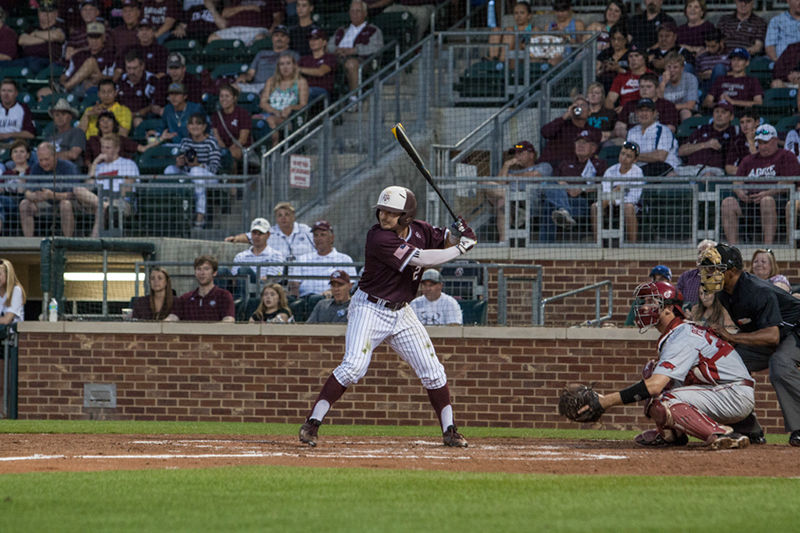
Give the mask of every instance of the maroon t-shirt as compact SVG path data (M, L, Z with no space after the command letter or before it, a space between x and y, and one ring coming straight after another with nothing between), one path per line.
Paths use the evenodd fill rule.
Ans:
M4 54L9 56L10 60L16 59L18 56L18 49L17 45L18 35L8 25L4 24L0 30L0 54Z
M317 59L310 55L301 57L297 65L302 68L318 68L323 65L328 65L331 70L328 74L321 76L316 76L304 75L309 85L310 86L319 87L324 89L331 93L333 92L335 77L335 71L337 64L337 59L335 55L326 53L322 57Z
M229 7L247 6L254 5L258 7L259 11L253 11L249 10L243 11L227 19L227 27L233 27L240 26L270 28L273 22L273 13L285 11L283 0L234 0Z
M755 178L755 181L749 179L747 183L762 183L764 184L775 183L774 181L765 181L764 178L779 176L800 176L800 163L792 152L784 149L778 149L776 153L769 157L763 157L758 153L748 155L742 160L737 169L737 176L744 177Z
M94 57L102 74L109 77L113 76L115 66L116 62L111 51L104 48L98 55L94 56L88 51L81 51L73 54L67 67L64 73L68 79L75 74L89 57Z
M124 58L125 54L129 48L138 45L137 29L128 29L125 23L112 29L107 35L106 47L111 49L117 58ZM118 63L121 65L124 67L124 63Z
M570 120L565 120L560 117L541 127L541 136L547 140L547 143L543 150L538 162L549 162L555 169L561 161L571 159L574 155L574 142L580 132L585 129L592 128L588 123L584 126L578 127Z
M230 147L233 143L229 134L228 136L228 130L237 140L241 130L250 130L252 133L252 118L249 112L245 109L239 106L235 106L232 114L226 114L220 110L211 114L211 120L212 128L216 129L219 136L220 143L225 147ZM249 146L252 141L252 136L250 134L244 146ZM224 128L220 117L221 116L225 123Z
M184 294L174 302L173 312L183 321L206 321L213 322L220 321L228 316L235 317L235 306L232 294L228 291L214 286L208 294L204 296L200 296L198 292L199 288Z
M722 131L718 130L711 124L706 124L697 128L689 137L686 143L691 144L704 143L712 139L717 139L722 146L721 150L715 150L710 148L706 148L693 153L688 156L688 165L704 165L709 167L724 168L728 157L728 152L732 149L737 133L735 126L730 126Z
M142 46L140 43L130 48L136 51L139 57L143 59L145 63L145 70L154 74L166 72L167 64L167 59L169 52L167 48L155 42L149 46ZM124 68L124 58L117 57L117 64Z
M600 159L595 155L587 161L581 162L575 157L569 160L563 161L558 167L556 172L558 176L567 177L602 177L609 166L604 160Z
M763 95L763 90L758 79L750 76L734 77L727 75L719 78L715 81L710 91L714 98L714 102L718 102L722 93L728 92L731 97L737 100L751 100L758 95Z
M731 146L727 152L725 164L728 165L736 165L738 166L745 157L751 154L747 140L745 135L740 132L733 140Z
M128 108L134 113L150 105L156 89L155 86L157 78L149 72L145 72L139 82L134 84L129 79L127 74L124 74L117 85L118 92L117 101Z
M445 230L431 225L421 220L413 220L409 227L409 237L405 240L400 238L394 231L383 230L378 223L370 229L367 235L365 249L365 267L358 288L370 295L394 303L407 303L416 297L422 268L408 266L409 261L418 249L440 249L445 247Z
M788 82L788 74L792 71L800 71L800 43L793 43L787 47L774 64L773 75L772 75L775 80L780 79Z
M708 21L704 21L703 23L695 27L691 27L687 24L682 25L677 28L677 44L686 46L699 47L705 47L705 35L711 30L715 28L714 24Z
M56 42L44 43L21 47L21 57L32 57L49 58L49 54L50 44L52 47L52 56L56 61L62 58L62 42ZM61 30L66 37L66 31L63 26L58 23L51 27L54 30ZM35 31L43 31L41 27L37 27L29 33Z
M172 0L165 0L161 2L154 0L143 0L141 3L142 17L149 20L153 23L156 30L162 25L167 17L172 18L176 21L180 19L181 14L176 1Z
M205 39L218 29L211 11L203 5L193 7L185 13L184 19L187 25L186 33L188 38L201 39Z
M656 110L659 114L658 121L665 125L670 125L677 129L680 121L679 114L674 104L670 101L663 98L660 98L655 101L656 106ZM630 101L626 103L618 116L618 120L623 121L627 124L629 129L638 124L635 113L638 101Z

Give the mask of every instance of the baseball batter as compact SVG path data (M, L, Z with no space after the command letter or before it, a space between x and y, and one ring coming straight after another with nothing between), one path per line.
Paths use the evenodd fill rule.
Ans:
M426 222L414 219L417 203L413 192L403 187L391 186L381 192L375 207L378 221L367 233L365 249L365 267L356 292L350 304L344 357L341 363L328 378L299 433L300 442L316 447L319 427L331 407L349 387L365 376L374 349L385 341L410 365L420 379L441 424L444 444L448 446L467 447L467 442L455 426L445 371L438 359L428 333L408 304L416 294L424 268L448 262L465 253L477 243L474 232L461 219L449 230L431 226Z
M655 421L657 429L646 431L636 437L636 443L646 446L671 446L686 445L689 435L699 439L712 449L742 448L750 444L748 437L735 432L727 425L742 420L752 411L754 404L754 382L734 347L700 325L684 320L681 293L670 283L661 281L641 284L635 291L635 308L636 322L642 333L654 325L662 335L658 341L659 359L646 366L643 380L619 392L598 396L602 411L614 405L626 404L650 398L644 413Z

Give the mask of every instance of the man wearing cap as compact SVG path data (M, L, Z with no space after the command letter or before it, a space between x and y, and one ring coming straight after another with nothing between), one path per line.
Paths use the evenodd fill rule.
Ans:
M647 50L648 54L648 60L653 69L660 74L664 72L665 68L665 58L669 53L674 52L681 54L687 62L692 62L695 55L685 48L677 44L677 24L670 22L662 23L658 28L658 35L657 42Z
M315 27L310 31L309 38L310 55L305 55L301 57L298 63L299 72L306 77L309 87L309 102L321 95L329 98L333 92L337 62L336 56L327 52L327 35L323 29Z
M627 141L636 143L640 149L638 160L645 176L659 176L674 175L673 169L679 167L681 162L678 156L678 143L670 129L658 121L658 115L655 102L647 98L641 98L637 105L636 116L639 123L629 130L627 137Z
M182 83L186 89L188 101L198 103L202 103L202 85L200 80L195 76L187 72L185 56L178 52L171 52L167 59L167 75L160 78L156 87L156 92L153 98L152 112L160 116L163 112L163 108L168 102L168 89L171 84L176 83Z
M345 266L354 262L349 255L340 252L333 246L334 240L334 234L331 224L327 221L321 220L316 222L312 228L313 240L316 251L305 254L297 258L297 263L315 263L321 266L305 266L291 267L288 275L302 277L301 281L293 280L289 282L289 291L291 295L303 297L314 294L326 294L328 282L324 279L313 279L312 277L323 278L330 275L335 270L343 270L351 276L356 276L355 266Z
M571 158L574 151L574 140L583 129L596 129L586 123L591 112L589 104L584 96L578 95L573 99L573 103L569 106L563 115L544 125L541 129L541 135L547 142L541 154L540 161L550 163L553 168L557 168L561 161Z
M659 78L656 74L647 72L639 78L639 91L641 99L649 99L654 102L658 120L660 123L668 127L673 134L675 133L679 124L679 114L675 105L671 101L658 97ZM622 138L626 137L627 131L638 123L637 115L638 101L630 101L623 106L621 111L618 115L619 120L615 126L614 136Z
M153 23L147 17L140 20L137 30L137 43L126 52L125 57L132 51L144 61L144 66L145 70L157 78L166 76L167 61L169 53L168 49L164 46L158 43L155 36L155 29ZM115 72L117 80L122 74L121 69L118 65L119 75Z
M221 13L226 25L223 29L218 30L208 37L208 42L220 39L237 39L243 41L248 46L257 39L265 37L278 25L283 23L285 14L282 0L231 0Z
M0 136L0 145L7 147L18 139L33 139L36 133L30 109L23 103L18 102L17 99L19 93L16 82L10 78L5 78L0 83Z
M737 111L748 107L759 106L763 104L763 90L757 78L747 75L746 69L749 64L750 55L745 48L737 48L729 53L730 63L730 69L728 74L717 79L712 86L703 103L704 107L711 108L718 101L725 100L734 106Z
M348 318L348 310L351 298L350 293L352 286L350 275L346 272L342 270L336 270L330 274L330 297L317 302L306 323L346 323Z
M133 47L126 54L124 63L125 71L118 83L118 101L131 110L133 117L132 128L137 127L150 112L157 82L156 76L146 69L145 63L140 55L141 51Z
M733 106L727 102L723 101L715 105L711 124L705 124L698 127L678 149L678 155L687 159L687 164L676 169L680 176L725 176L725 165L728 158L728 152L731 148L738 133L737 128L732 125L733 115Z
M422 295L411 301L410 305L423 325L463 325L463 319L461 307L454 298L442 292L443 284L440 272L434 269L428 269L422 274L420 288Z
M634 45L631 45L628 52L628 58L629 70L620 73L614 79L611 87L606 97L606 107L610 109L614 109L618 114L622 111L622 107L630 101L636 101L640 98L639 93L639 78L644 74L651 71L648 70L645 57L643 51Z
M205 116L205 112L202 106L198 103L188 101L185 86L181 83L170 83L168 90L168 104L162 109L162 118L166 126L166 131L162 134L162 138L171 139L175 143L180 143L183 138L189 137L188 124L191 116L199 113Z
M767 27L765 42L765 54L773 61L777 61L778 57L784 52L789 45L800 41L800 0L787 0L788 8L787 10L771 18Z
M18 43L20 47L20 61L30 68L32 75L39 72L51 63L51 56L53 61L60 59L62 46L66 39L66 33L58 19L57 5L51 0L41 0L37 11L38 21L38 26L19 36Z
M664 265L656 265L650 270L649 276L653 282L671 282L672 274L670 268Z
M662 10L662 0L643 0L642 2L644 9L639 13L631 16L628 20L627 26L631 37L631 43L643 50L649 48L657 41L657 33L660 26L667 23L676 24L675 20Z
M48 136L45 140L52 143L56 148L57 158L69 161L80 167L82 166L82 156L86 146L86 137L83 131L79 128L73 126L72 122L78 118L78 111L64 98L59 98L55 105L49 110L49 114L53 120L54 126L54 132Z
M94 105L87 108L80 120L79 127L86 132L87 139L99 134L97 126L97 119L100 114L106 111L112 112L117 120L119 127L118 133L126 137L132 126L132 114L130 109L117 101L117 90L114 81L109 78L102 78L98 84L98 102Z
M88 50L76 52L70 59L68 66L59 79L66 92L75 92L79 95L85 93L90 87L96 87L101 78L113 76L116 63L113 52L106 47L106 26L99 22L92 22L86 25L86 36L88 44ZM80 86L80 91L74 91Z
M249 232L251 245L248 249L241 252L236 255L233 262L236 264L251 263L282 263L286 260L281 253L268 245L268 240L270 236L271 226L269 222L264 218L259 217L252 221ZM276 277L281 275L283 271L283 266L261 266L259 272L259 277L262 281L266 281L271 277ZM234 265L231 271L234 275L238 274L240 267Z
M362 60L380 50L384 45L382 30L374 25L367 22L368 9L366 3L362 0L353 0L350 4L349 9L350 25L339 27L328 44L328 51L336 55L346 72L349 90L353 91L358 88L359 80L358 72ZM351 101L356 100L355 96L351 96Z
M141 19L141 8L138 0L122 0L122 16L123 24L117 26L112 29L109 35L108 46L112 49L118 64L122 64L126 53L128 49L138 44L138 26ZM121 77L122 72L118 71Z
M75 53L89 50L87 37L89 24L96 23L103 24L103 20L100 16L100 10L98 9L96 0L82 0L80 4L80 16L81 20L79 24L69 27L69 37L66 43L64 58L70 60Z
M289 25L289 33L290 41L294 50L301 56L311 55L312 52L309 41L312 31L317 28L313 20L314 5L312 0L297 0L295 3L297 14L297 24Z
M721 16L716 26L723 34L727 53L736 48L746 48L752 57L763 52L765 37L767 29L766 21L753 13L756 0L735 0L735 12Z
M279 25L273 29L271 37L272 43L272 50L260 50L253 59L247 71L237 76L236 81L238 87L241 92L245 92L260 93L263 89L266 82L275 72L280 54L288 50L290 45L290 38L287 26Z
M774 241L777 224L777 204L786 202L787 191L783 189L755 189L733 188L734 195L725 198L722 203L722 223L727 241L732 244L739 243L739 219L744 214L751 222L756 214L760 215L763 243L770 246ZM745 157L737 167L737 176L751 178L745 182L740 181L736 184L762 185L775 184L769 177L780 176L800 176L800 164L793 153L779 147L777 130L767 123L757 127L755 134L757 153Z

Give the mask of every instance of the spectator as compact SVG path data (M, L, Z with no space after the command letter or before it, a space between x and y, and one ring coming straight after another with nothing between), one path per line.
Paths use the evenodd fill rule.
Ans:
M331 296L317 302L306 323L346 323L348 318L348 309L350 302L350 292L352 288L352 282L349 274L342 270L336 270L330 274L330 287L329 291Z
M728 74L717 79L704 100L704 107L711 108L718 101L725 100L733 105L737 111L742 111L746 108L756 105L760 106L763 102L763 90L758 79L747 75L746 71L750 57L748 51L742 48L736 48L729 54L730 62L730 69Z
M300 74L305 77L309 86L309 101L313 101L316 97L323 96L329 100L333 93L335 78L335 71L337 64L336 56L327 52L327 36L321 28L315 28L310 31L309 41L311 49L311 53L300 58L298 65ZM307 0L299 0L303 2Z
M208 186L219 181L215 179L207 179L208 176L215 176L220 169L221 151L214 137L209 136L205 113L201 112L192 114L188 120L187 128L189 135L181 140L175 164L167 167L164 171L165 175L183 174L195 177L195 227L204 227L207 211L207 201L206 190Z
M639 106L639 102L643 99L648 99L654 102L658 122L668 127L670 131L674 134L680 121L678 112L675 105L670 101L664 98L658 98L659 77L652 73L646 73L639 80L639 92L641 97L639 101L631 101L624 105L622 110L618 116L618 121L615 127L614 136L624 138L631 127L639 123L637 118Z
M311 34L316 27L312 18L314 10L314 5L312 0L297 0L296 4L297 12L297 23L289 27L289 37L294 50L301 56L311 55L312 51L310 47L310 42Z
M748 155L757 153L757 143L755 139L755 132L761 121L760 114L756 108L748 108L739 119L739 134L735 137L726 157L725 170L728 175L736 175L738 166L744 158Z
M138 26L141 19L141 8L138 0L122 0L122 7L121 12L123 24L117 26L111 30L109 37L108 43L117 59L117 64L121 65L128 50L138 44ZM122 73L121 69L117 69L118 74L116 80Z
M124 55L126 62L132 51L137 56L143 60L145 70L157 78L165 77L166 73L167 61L169 53L168 49L157 42L153 22L146 18L142 18L139 22L137 30L137 44L133 45ZM115 79L119 79L123 73L121 65L119 63L115 72Z
M226 22L219 11L219 6L222 0L193 0L198 2L185 10L184 21L178 23L172 33L175 38L181 39L188 38L197 39L203 42L207 42L209 36L219 29L224 29L226 26Z
M657 118L656 104L651 99L643 98L637 103L636 116L639 123L629 130L627 136L627 141L635 143L639 148L637 159L644 175L649 176L657 176L674 175L674 169L680 166L681 162L677 154L678 144L670 129L659 122Z
M648 60L652 69L661 75L665 68L665 59L668 54L673 53L678 53L691 62L695 56L677 44L677 26L672 23L664 23L658 29L658 38L656 44L648 49Z
M334 271L341 270L352 276L356 276L355 266L346 267L341 264L352 264L353 260L349 255L339 252L334 246L334 234L332 226L328 221L320 220L315 223L312 229L313 240L316 250L298 257L296 262L303 263L314 263L320 266L303 266L293 267L289 269L290 276L302 276L301 281L289 281L289 293L294 296L304 297L315 294L330 295L325 292L329 285L325 279L315 279L311 277L329 277Z
M669 23L675 24L675 20L664 12L662 10L662 0L643 0L644 9L641 13L631 16L627 24L631 37L631 41L638 49L644 50L656 44L658 28L662 25Z
M135 299L133 305L132 320L163 320L167 318L172 311L175 297L171 284L171 280L169 275L166 270L161 267L152 267L148 275L149 283L149 294Z
M252 119L249 112L236 104L239 92L236 88L228 84L223 84L219 90L219 108L211 115L212 133L220 147L226 148L230 153L235 163L234 173L238 171L238 163L243 160L243 152L251 143Z
M38 145L37 151L38 161L31 169L30 176L50 176L62 183L57 184L55 189L43 188L29 188L25 190L24 196L19 205L21 227L24 237L34 237L34 217L44 211L48 211L55 208L56 201L60 217L62 233L65 237L73 237L75 226L73 208L74 196L72 190L74 183L63 178L78 174L75 165L65 160L57 159L55 148L51 143L43 142Z
M162 114L162 118L166 128L161 134L161 137L166 140L171 140L175 143L180 143L184 138L189 136L188 123L191 116L199 113L205 115L203 108L199 103L191 102L187 101L187 95L185 86L181 83L170 83L168 90L168 99L169 103L164 107Z
M657 282L661 281L670 282L672 277L671 271L668 266L662 265L657 265L650 270L649 276L653 282Z
M100 22L88 23L86 28L88 47L86 51L78 52L71 57L67 66L60 78L60 82L65 92L74 92L78 95L82 95L95 88L103 77L112 77L116 66L115 58L112 51L106 45L106 27Z
M259 305L254 313L249 319L250 323L268 322L281 323L295 322L288 304L288 300L283 288L279 283L271 283L266 285L262 288Z
M163 44L169 37L172 30L182 15L181 10L178 6L177 2L165 0L144 0L142 3L142 12L143 18L148 19L153 25L155 31L154 35L159 44Z
M429 29L431 17L436 7L436 0L396 0L383 11L387 13L394 12L408 12L415 19L416 32L414 40L415 43L421 41Z
M705 41L705 50L696 56L695 61L695 75L699 81L703 96L704 97L717 78L726 75L730 67L730 61L725 50L725 43L722 33L719 29L712 29L706 34Z
M679 115L679 121L683 121L691 117L697 108L699 84L697 78L692 74L685 71L685 61L682 55L672 52L665 57L665 70L660 81L659 90L665 100L672 102Z
M307 81L300 75L294 52L282 52L279 58L277 71L267 82L261 94L260 103L260 108L266 113L263 117L271 129L275 130L291 116L293 112L301 109L308 104L309 87ZM272 146L276 145L281 138L276 130L272 137Z
M217 30L208 37L208 42L220 39L237 39L242 41L248 46L258 39L266 37L273 31L276 26L284 23L283 1L279 0L232 0L220 13L225 20L224 29Z
M98 103L91 106L86 109L79 123L79 127L86 132L86 138L88 139L98 134L97 121L99 115L106 111L113 113L119 125L119 134L126 137L132 125L132 117L131 110L117 101L117 89L112 79L104 78L98 83Z
M168 56L167 63L167 75L159 79L153 99L151 110L154 114L161 116L163 113L163 108L168 102L168 89L171 84L176 83L182 83L186 89L188 101L198 103L202 103L202 85L200 80L195 76L187 72L185 56L178 52L173 52Z
M687 165L678 168L678 174L684 176L725 176L725 166L729 153L738 134L736 127L732 126L733 112L733 106L725 102L720 102L714 107L712 123L699 126L678 149L678 155L687 159Z
M692 320L703 326L716 331L724 329L731 333L736 333L738 329L726 309L725 309L715 293L707 291L700 285L697 300L691 308Z
M140 124L144 118L151 114L153 100L158 82L156 76L146 69L145 63L139 55L139 51L134 47L127 52L125 59L125 71L118 83L117 98L120 104L131 110L132 116L132 127L134 128Z
M236 78L236 85L241 92L261 93L267 81L275 74L277 67L280 55L289 51L290 41L288 30L285 26L280 25L273 30L271 38L272 42L272 50L262 50L257 53L253 59L248 70L240 75Z
M768 23L765 40L765 53L767 57L773 61L777 61L778 57L784 52L789 45L800 41L800 0L787 0L788 10L772 17Z
M609 140L617 120L617 115L614 110L605 107L605 94L603 84L598 82L594 82L588 85L587 94L587 98L589 105L590 115L586 123L591 127L598 128L601 132L601 143Z
M723 34L727 53L737 48L745 48L751 56L760 55L763 51L767 27L767 23L760 17L753 13L755 0L735 0L736 7L734 13L723 15L717 23L717 27Z
M83 153L85 149L87 139L82 129L72 126L72 122L77 119L78 111L68 103L65 98L59 98L55 105L49 110L49 114L53 120L54 128L54 132L44 140L53 143L56 149L58 159L64 159L73 163L78 167L82 166L83 158Z
M89 51L88 40L88 30L89 24L102 24L105 29L96 0L82 0L80 3L80 23L69 28L69 37L65 45L64 58L69 61L75 53L84 52Z
M20 63L30 69L33 73L37 73L47 67L51 62L61 58L61 48L66 39L66 34L63 28L58 22L57 8L54 1L49 0L41 0L37 9L38 27L20 35L18 41L20 49Z
M440 273L434 269L428 269L422 274L420 288L422 295L411 301L410 305L413 310L423 325L463 325L462 311L458 302L451 296L442 292L443 282Z
M100 139L107 134L119 134L119 125L113 113L109 111L105 111L99 115L97 120L98 134L91 137L86 142L84 161L84 165L88 167L100 153ZM129 137L120 136L120 156L131 159L138 153L144 152L148 147L152 147L154 143L146 146L141 145Z
M698 300L700 284L700 277L699 268L695 268L683 272L679 277L676 286L682 294L685 308L691 308ZM699 264L704 252L709 248L716 246L716 242L708 239L703 239L697 246L697 264Z
M337 29L332 40L328 45L328 51L335 54L345 69L349 88L351 92L358 88L359 81L359 69L363 60L379 51L383 46L383 35L379 28L367 22L367 4L362 0L353 0L350 5L349 10L351 24ZM355 102L357 98L354 94L350 98L351 102Z
M609 0L604 11L604 15L602 20L593 22L587 27L587 31L600 33L597 40L599 50L604 50L611 46L611 40L612 36L611 29L615 26L619 24L624 28L622 33L625 35L625 42L627 46L627 31L626 26L627 12L627 8L623 0Z
M644 181L613 181L614 178L643 178L644 174L636 164L640 151L639 145L634 142L626 141L622 146L619 155L619 162L607 169L603 176L602 189L605 194L613 191L624 191L622 202L618 199L614 200L615 207L619 209L620 203L624 204L625 233L627 242L636 243L638 235L638 222L637 217L642 191L637 185L642 185ZM591 214L594 236L594 240L598 241L599 229L599 207L610 213L611 201L602 199L602 203L594 202L591 207Z
M630 45L628 52L628 59L629 71L618 74L614 79L612 83L611 88L606 98L606 107L620 113L624 105L630 101L637 101L640 99L639 94L639 78L644 74L650 72L647 67L644 54L634 45Z
M26 295L25 291L17 277L12 263L6 259L0 259L0 325L7 325L24 321L24 306L26 299Z
M596 67L597 75L596 80L602 83L605 91L610 90L615 78L619 75L627 71L629 66L628 59L628 43L626 30L624 25L619 24L614 26L609 30L610 38L610 45L602 50L597 57L597 63Z
M677 44L687 50L695 56L705 50L705 38L707 33L715 29L714 24L706 20L707 8L705 0L687 0L684 7L684 13L687 20L686 24L682 25L677 28Z
M0 234L2 234L3 227L7 227L9 222L16 219L19 207L19 203L24 193L24 181L21 177L29 174L31 170L29 165L30 151L26 141L21 139L14 142L10 149L11 159L4 167L2 182L0 189ZM9 163L12 165L9 169Z
M18 55L18 48L17 43L18 37L15 31L5 23L8 17L6 11L0 6L0 67L7 65L11 61L17 59Z
M777 203L784 200L785 193L778 189L752 189L734 188L734 195L725 198L722 203L722 223L727 241L732 244L737 244L739 240L739 220L742 215L747 216L748 220L752 219L756 214L760 214L763 242L768 245L773 243L777 225ZM744 157L737 169L737 176L754 178L748 184L764 184L775 183L768 180L770 176L800 176L800 164L792 152L779 148L777 131L770 124L763 124L756 129L755 138L757 145L757 153Z
M184 294L176 301L173 309L166 319L168 321L208 321L235 322L235 307L232 294L228 291L215 286L214 281L218 271L218 262L215 257L208 255L201 255L194 260L194 267L195 275L198 285L197 289Z
M512 51L517 50L528 50L532 32L535 31L530 3L526 1L519 1L514 4L512 14L514 21L514 26L504 28L502 32L526 32L519 35L512 33L499 33L499 28L493 28L493 32L489 39L489 45L497 45L502 43L506 46L490 46L488 54L489 61L497 61L501 62L505 61L506 50ZM516 62L512 61L510 66L516 66Z
M553 168L557 168L562 160L571 159L574 149L574 140L579 132L587 128L597 129L586 124L590 114L590 106L585 97L579 95L574 98L572 103L563 115L544 125L541 129L541 137L548 141L543 150L540 161L549 163Z
M305 224L295 222L295 208L288 202L280 202L275 206L273 211L278 230L272 233L269 240L269 244L283 255L286 261L293 262L303 255L312 253L315 249L310 227Z
M758 248L754 252L751 259L751 273L763 280L767 281L780 288L790 293L792 292L791 285L785 275L780 274L774 254L771 249Z
M774 64L774 68L772 74L773 79L771 83L771 88L794 87L800 86L800 42L789 45Z
M129 185L134 182L134 178L139 176L139 169L134 161L120 156L120 137L115 134L109 134L100 139L101 153L93 160L88 172L90 183L96 184L98 190L102 189L105 193L112 193L120 197L113 199L113 206L126 216L130 216L132 212L132 201L130 197L131 189ZM92 192L87 187L75 187L74 193L79 206L92 213L97 213L91 235L92 238L98 238L101 218L107 217L110 202L108 198L104 198L102 213L98 213L99 201L98 195Z
M236 255L234 259L234 266L231 270L234 275L238 274L240 268L235 264L248 263L270 263L268 262L280 263L284 262L285 258L283 254L268 245L268 240L270 236L271 227L269 222L264 218L257 218L252 221L250 228L249 238L252 245L249 249L243 251ZM263 266L259 268L258 276L261 281L267 281L271 278L280 276L283 270L282 266Z
M32 118L32 114L29 108L24 104L17 101L19 92L16 82L10 78L4 78L0 83L0 104L2 104L2 117L0 117L0 148L8 148L15 140L22 139L33 139L36 133Z

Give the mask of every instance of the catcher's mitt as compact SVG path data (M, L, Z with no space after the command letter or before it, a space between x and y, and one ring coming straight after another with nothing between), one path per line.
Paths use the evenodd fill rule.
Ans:
M559 413L571 420L579 422L592 422L596 421L601 417L605 410L600 404L598 393L593 390L591 386L576 384L569 384L560 394L558 407ZM584 406L588 406L588 408L582 412L577 412Z

